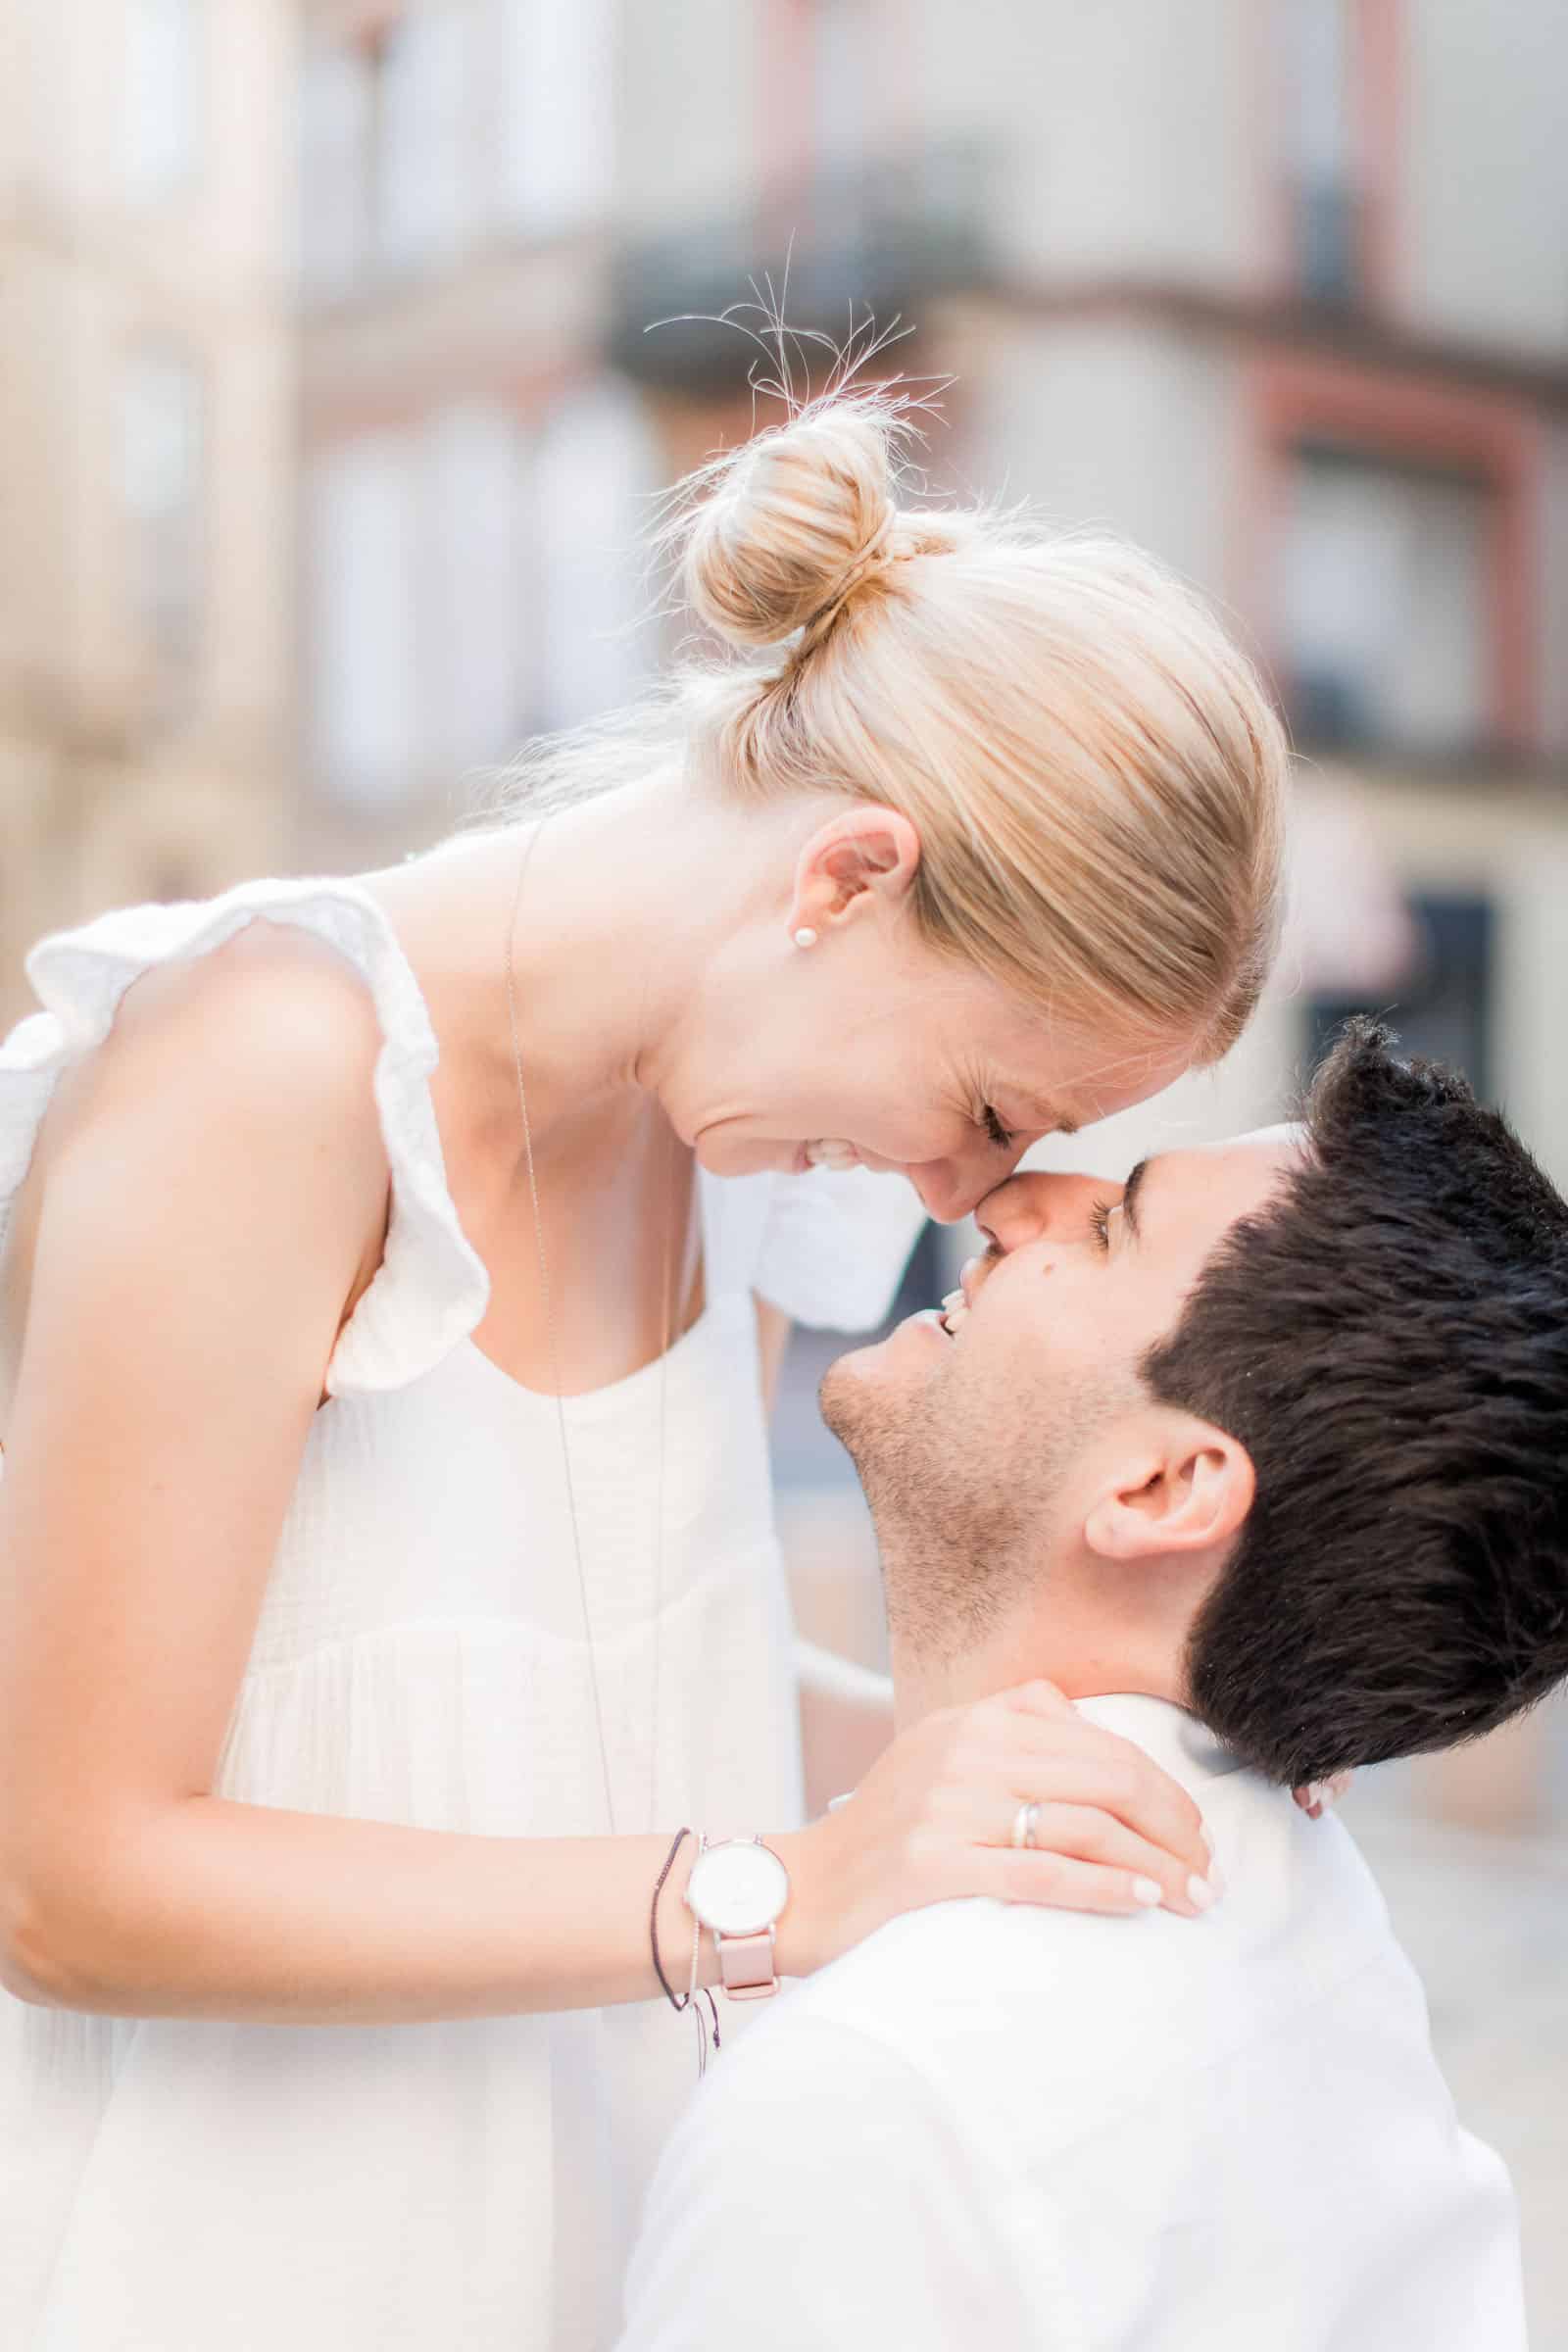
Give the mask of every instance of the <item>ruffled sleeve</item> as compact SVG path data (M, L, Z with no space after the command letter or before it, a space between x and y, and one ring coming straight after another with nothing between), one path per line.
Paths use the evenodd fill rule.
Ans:
M351 880L329 877L250 880L211 900L117 907L80 927L46 935L27 954L24 971L43 1008L21 1021L0 1046L0 1250L4 1248L13 1200L27 1170L39 1126L61 1070L107 1036L123 992L142 971L216 949L257 915L308 931L347 956L370 988L383 1033L372 1081L391 1176L391 1205L382 1261L339 1336L324 1377L329 1396L402 1387L440 1360L482 1318L489 1297L489 1275L462 1230L449 1191L428 1081L440 1051L417 981L379 904Z
M795 1320L813 1327L858 1332L884 1322L926 1216L917 1195L904 1178L856 1169L840 1173L820 1168L805 1175L776 1177L760 1233L752 1286Z

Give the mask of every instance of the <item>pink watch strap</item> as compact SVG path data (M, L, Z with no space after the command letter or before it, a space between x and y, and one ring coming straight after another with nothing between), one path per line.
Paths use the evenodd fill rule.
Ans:
M743 1936L720 1936L716 1939L722 1986L730 1999L766 1997L779 1991L779 1981L774 1962L775 1931L771 1925L764 1930Z

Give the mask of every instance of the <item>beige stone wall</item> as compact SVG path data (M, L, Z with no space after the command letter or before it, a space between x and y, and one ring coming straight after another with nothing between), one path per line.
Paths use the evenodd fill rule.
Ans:
M1470 0L1423 0L1396 10L1408 78L1394 127L1399 154L1399 307L1422 324L1561 362L1568 353L1568 306L1564 297L1564 253L1568 246L1568 144L1563 137L1564 91L1568 91L1568 11L1533 0L1497 0L1480 9Z
M215 0L195 13L193 163L188 174L155 193L131 170L125 122L131 72L128 0L10 0L0 109L0 1021L26 1008L20 955L41 931L142 897L198 896L275 862L289 837L292 803L292 12L283 0ZM169 355L187 375L200 411L192 531L198 586L188 657L158 656L148 636L127 481L127 373L144 354Z

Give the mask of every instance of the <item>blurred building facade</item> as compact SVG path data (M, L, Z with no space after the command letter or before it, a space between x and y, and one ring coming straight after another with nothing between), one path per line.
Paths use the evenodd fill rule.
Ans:
M930 449L933 489L1006 486L1070 523L1101 522L1153 548L1222 603L1271 671L1306 759L1297 861L1301 905L1279 1005L1210 1100L1217 1118L1269 1096L1348 1003L1397 1003L1410 1035L1464 1059L1568 1177L1568 1055L1554 1049L1558 906L1568 865L1568 145L1555 135L1558 93L1568 85L1568 16L1536 0L1481 15L1461 0L1104 0L1093 10L1004 0L689 0L658 12L591 0L313 0L302 52L304 859L384 856L441 828L464 803L463 771L628 692L658 650L635 550L650 492L752 422L746 337L712 316L768 282L794 320L843 336L854 317L916 321L886 365L957 376Z
M0 20L0 940L4 1019L24 1009L20 956L40 931L132 900L198 896L278 861L290 835L293 300L288 233L292 201L293 13L283 0L97 0L92 9L9 0Z

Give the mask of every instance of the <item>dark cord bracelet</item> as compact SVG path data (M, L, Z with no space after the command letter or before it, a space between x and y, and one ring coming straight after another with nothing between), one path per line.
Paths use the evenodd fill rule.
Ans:
M678 2014L684 2014L700 1997L707 2002L710 2025L705 2021L701 2007L696 2010L694 2021L698 2027L699 2076L706 2071L709 2037L715 2050L722 2046L715 1999L709 1987L695 1987L684 1995L677 1996L664 1974L659 1949L657 1918L659 1900L682 1842L692 1832L684 1826L677 1835L656 1883L650 1910L650 1941L654 1967L665 1996Z
M684 1826L677 1834L655 1886L650 1912L650 1941L655 1972L665 1995L677 2013L683 2013L690 2003L691 1993L677 1997L669 1983L662 1964L658 1938L657 1916L660 1897L682 1843L692 1832Z

